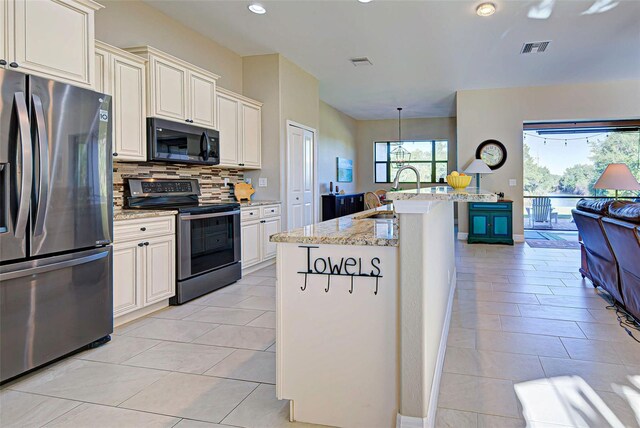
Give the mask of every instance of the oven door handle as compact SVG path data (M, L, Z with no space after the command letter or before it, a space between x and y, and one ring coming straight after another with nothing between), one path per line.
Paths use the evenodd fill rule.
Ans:
M180 220L185 220L185 221L201 219L219 217L234 215L240 214L240 210L236 210L232 211L229 211L217 213L213 213L193 215L180 215Z

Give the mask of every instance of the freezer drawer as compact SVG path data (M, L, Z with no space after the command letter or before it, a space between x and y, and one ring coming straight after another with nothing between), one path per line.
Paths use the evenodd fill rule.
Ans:
M66 255L0 266L0 381L4 381L62 356L112 333L113 329L112 302L112 249L110 246Z

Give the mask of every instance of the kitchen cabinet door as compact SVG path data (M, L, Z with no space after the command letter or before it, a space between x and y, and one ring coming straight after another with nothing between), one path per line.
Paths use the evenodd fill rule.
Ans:
M217 101L216 105L218 118L217 121L218 130L220 134L220 164L226 166L237 166L240 162L241 149L239 136L241 132L240 125L240 115L239 101L233 97L219 93L216 96Z
M189 92L190 110L188 117L196 124L208 128L215 128L216 81L202 74L190 70L189 75Z
M187 103L188 93L187 69L158 57L153 57L151 66L153 75L152 91L151 116L184 122L188 119L188 107Z
M145 66L144 61L131 59L124 56L112 55L113 87L113 102L114 146L113 150L117 155L117 160L140 161L146 161L147 155L146 133L145 78Z
M239 165L243 166L257 168L261 168L261 108L253 105L242 102L240 106L241 110L242 134L242 157Z
M262 261L270 259L276 256L276 243L269 242L269 237L274 234L281 232L281 221L279 217L272 219L264 220L261 224L262 255Z
M242 258L242 267L245 268L260 262L261 258L261 231L260 222L253 222L251 223L243 223L241 226L241 236Z
M114 317L120 316L143 307L142 289L138 285L143 283L144 277L144 271L143 248L138 246L137 240L113 244L113 305Z
M95 91L105 93L110 95L112 94L111 89L108 84L109 78L110 64L109 53L100 49L96 47L95 52L95 72L94 87Z
M146 239L144 244L146 263L145 292L145 304L148 305L171 297L175 295L175 282L176 278L174 265L175 255L175 239L174 235L169 235Z
M10 2L5 0L0 3L0 68L5 68L9 62L8 41L9 27L9 23L10 11L9 10Z
M71 0L13 0L14 10L14 31L9 35L12 39L9 44L11 61L17 64L16 70L28 73L91 87L93 83L95 62L94 31L94 11L100 7L98 4Z

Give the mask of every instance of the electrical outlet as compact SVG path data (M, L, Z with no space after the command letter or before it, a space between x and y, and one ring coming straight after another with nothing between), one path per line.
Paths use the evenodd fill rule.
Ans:
M259 187L267 187L268 183L267 185L268 181L267 178L260 177L259 180Z
M246 184L252 184L252 179L250 178L245 178L244 180Z
M516 179L509 179L509 185L510 187L514 187L518 184L517 183Z
M225 177L224 180L224 186L225 188L228 187L229 179L230 178Z

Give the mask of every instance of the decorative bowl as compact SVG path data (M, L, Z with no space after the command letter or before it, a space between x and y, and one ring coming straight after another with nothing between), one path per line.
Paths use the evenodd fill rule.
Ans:
M459 176L455 176L447 175L446 180L449 185L455 189L463 189L467 187L471 182L472 178L473 177L469 175Z

